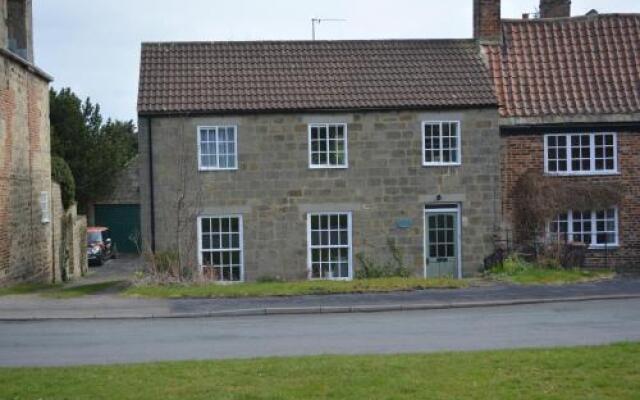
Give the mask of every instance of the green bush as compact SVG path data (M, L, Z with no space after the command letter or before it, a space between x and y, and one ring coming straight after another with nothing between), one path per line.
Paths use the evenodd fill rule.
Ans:
M510 255L500 264L495 265L490 272L494 274L502 274L511 275L526 271L535 268L533 264L528 262L520 257L516 255Z
M356 279L369 279L393 277L399 277L406 278L410 276L409 269L405 266L402 252L398 249L393 240L389 239L387 245L391 254L392 260L383 264L379 264L369 258L363 253L356 254L356 257L360 263L360 267L356 272Z
M65 210L70 206L75 203L76 187L74 178L70 168L63 158L55 156L51 156L51 163L52 179L60 185L63 206Z

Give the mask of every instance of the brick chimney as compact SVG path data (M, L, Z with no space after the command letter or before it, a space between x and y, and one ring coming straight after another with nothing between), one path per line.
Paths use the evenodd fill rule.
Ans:
M552 18L571 17L571 0L540 0L540 18Z
M474 0L473 7L474 38L484 41L499 41L501 37L501 0Z
M32 24L32 0L0 0L0 37L0 46L9 50L27 61L33 62L33 47Z

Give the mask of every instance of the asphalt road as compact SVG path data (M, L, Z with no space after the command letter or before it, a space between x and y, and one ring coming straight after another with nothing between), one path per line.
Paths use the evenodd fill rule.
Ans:
M640 340L640 299L628 300L600 301L483 308L359 314L295 315L201 319L14 322L0 322L0 366L67 365L139 362L165 360L235 358L290 355L419 352L580 345Z

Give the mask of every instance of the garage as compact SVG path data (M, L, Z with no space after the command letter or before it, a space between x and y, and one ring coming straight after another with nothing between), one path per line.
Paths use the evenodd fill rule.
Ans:
M137 253L140 246L139 240L140 224L140 208L139 204L96 204L94 207L94 218L96 226L104 226L110 228L113 240L119 253ZM132 238L135 238L138 242L137 244Z

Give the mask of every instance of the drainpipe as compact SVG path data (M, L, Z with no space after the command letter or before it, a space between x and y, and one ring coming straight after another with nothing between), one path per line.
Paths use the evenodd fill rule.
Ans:
M156 244L155 231L155 211L154 188L154 183L153 176L154 178L153 167L153 154L152 131L152 118L148 116L147 120L148 130L148 157L149 179L150 201L150 219L151 241L151 251L155 253Z

